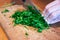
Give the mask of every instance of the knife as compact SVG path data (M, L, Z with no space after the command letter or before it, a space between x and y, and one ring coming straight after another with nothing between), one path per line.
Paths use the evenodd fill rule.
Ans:
M36 12L41 14L41 12L34 4L31 0L22 0L22 1L26 7L31 6L35 11L36 9Z

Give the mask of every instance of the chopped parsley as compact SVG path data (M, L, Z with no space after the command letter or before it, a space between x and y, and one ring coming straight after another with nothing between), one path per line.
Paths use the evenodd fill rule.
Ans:
M3 10L2 13L5 13L10 11L7 9Z
M25 35L28 36L29 35L26 31Z
M45 21L43 16L40 14L42 13L40 13L35 10L30 6L29 5L27 10L19 11L17 11L11 16L14 20L13 21L15 25L19 25L20 24L24 25L31 26L34 28L39 29L36 31L41 32L42 32L42 30L49 28L49 26L46 21ZM26 35L28 35L27 32Z

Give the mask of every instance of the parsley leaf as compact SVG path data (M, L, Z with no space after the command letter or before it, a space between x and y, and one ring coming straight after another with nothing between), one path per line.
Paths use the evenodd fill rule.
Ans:
M2 13L5 13L10 11L7 9L3 10Z

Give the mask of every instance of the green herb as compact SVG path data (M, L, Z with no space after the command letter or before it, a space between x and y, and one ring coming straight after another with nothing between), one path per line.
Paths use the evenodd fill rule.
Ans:
M7 9L3 10L2 13L5 13L10 11Z
M40 14L42 13L40 13L35 10L30 6L29 5L28 9L21 12L22 11L17 11L10 17L14 18L13 22L15 23L13 24L19 25L20 24L24 25L31 26L39 30L38 31L38 32L42 32L42 30L49 28L49 26L46 21L45 21L43 16Z
M25 35L28 36L29 35L26 31Z
M40 28L36 31L41 32L42 32L42 28L41 30Z

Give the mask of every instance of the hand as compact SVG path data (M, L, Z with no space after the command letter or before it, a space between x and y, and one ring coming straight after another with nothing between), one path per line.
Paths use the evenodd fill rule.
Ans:
M48 24L52 24L60 21L60 0L56 0L50 3L46 6L44 11L43 12L44 19L46 20Z

